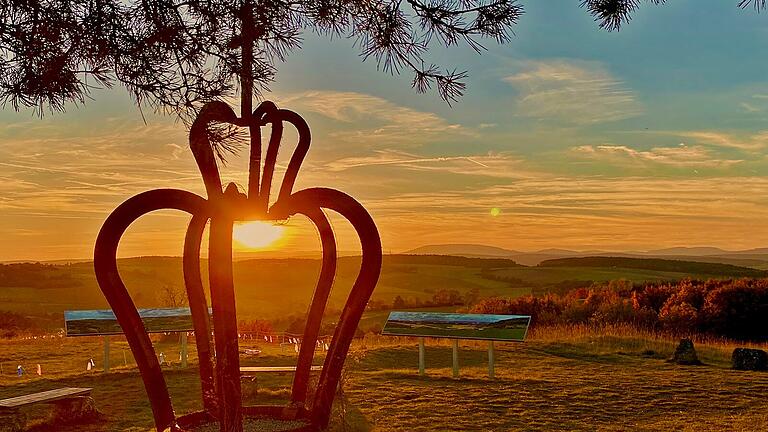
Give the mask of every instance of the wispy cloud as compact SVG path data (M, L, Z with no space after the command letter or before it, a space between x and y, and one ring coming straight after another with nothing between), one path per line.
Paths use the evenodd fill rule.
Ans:
M288 106L299 112L314 112L337 122L337 129L328 134L332 137L363 144L368 143L382 143L403 145L409 147L414 147L439 138L452 137L471 133L469 129L457 123L452 123L434 113L422 111L395 104L383 98L362 93L314 90L288 95L281 100L281 105Z
M741 105L740 106L743 110L744 111L748 113L753 113L762 112L763 110L762 108L758 107L753 104L747 102L743 102L739 104Z
M669 134L692 139L704 145L735 149L746 151L758 151L768 148L768 131L762 131L752 134L737 134L718 131L671 131Z
M435 242L461 242L471 238L473 242L492 244L513 248L528 249L557 246L577 249L600 248L615 250L689 244L713 244L728 248L753 247L768 240L767 234L753 230L768 214L768 203L759 191L768 185L768 180L755 177L726 177L691 179L681 178L625 177L549 177L518 180L514 184L464 189L445 190L439 193L399 193L385 199L368 201L388 244L408 245ZM490 208L502 208L502 217L492 217L489 213Z
M533 61L525 64L522 71L503 79L519 91L518 114L525 116L550 119L568 123L585 125L619 120L641 115L643 110L634 93L598 63L562 60L551 60L547 61Z
M460 161L465 161L486 168L489 166L480 161L487 156L463 156L441 157L421 157L407 153L388 151L375 151L374 155L368 156L344 158L333 161L326 166L332 171L340 171L354 168L370 166L391 165L396 165L405 167L424 164Z
M475 177L515 179L537 177L542 174L525 167L525 161L508 153L494 153L467 155L443 156L426 156L394 150L377 150L370 155L342 158L330 162L324 166L331 171L344 171L358 168L387 167L394 169L417 171L426 171L438 174L466 175Z
M607 162L619 164L632 163L649 163L680 167L705 167L710 168L731 166L744 161L740 159L725 159L716 157L712 152L701 146L688 146L684 144L674 147L655 147L648 150L638 150L625 145L615 145L606 144L602 145L588 145L578 146L571 149L576 155Z

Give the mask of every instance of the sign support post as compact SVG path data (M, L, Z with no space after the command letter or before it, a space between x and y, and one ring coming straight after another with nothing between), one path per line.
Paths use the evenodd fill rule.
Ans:
M180 340L181 348L181 367L186 369L187 365L187 359L188 355L187 346L187 332L181 332Z
M423 337L419 337L419 375L424 377L425 373L425 338Z
M453 369L453 378L458 378L459 376L458 350L458 339L452 339L453 351L452 349Z
M494 341L489 339L488 344L488 371L490 380L495 378L495 373L494 364L495 360L494 355Z
M495 379L495 341L514 342L523 342L526 337L531 318L529 315L487 314L467 314L434 312L392 311L387 320L381 334L387 336L405 336L418 338L419 346L419 376L425 376L425 350L424 341L426 337L452 339L452 375L455 380L459 378L459 339L488 341L488 373L490 379Z
M104 355L103 359L104 363L104 372L107 373L110 371L110 343L109 336L104 336L103 343L104 341Z

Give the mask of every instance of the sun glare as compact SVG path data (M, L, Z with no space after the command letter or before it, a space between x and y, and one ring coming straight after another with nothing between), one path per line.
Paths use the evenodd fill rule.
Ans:
M265 248L271 245L282 237L284 232L284 226L278 225L274 225L270 223L259 221L254 221L234 225L233 231L233 237L237 243L246 248L253 249L260 249Z

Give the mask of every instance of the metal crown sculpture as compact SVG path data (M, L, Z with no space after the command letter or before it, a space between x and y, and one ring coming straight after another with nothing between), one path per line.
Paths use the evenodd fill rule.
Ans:
M334 398L344 362L361 316L379 277L382 257L380 238L374 222L363 206L350 196L333 189L311 188L296 192L292 190L298 171L310 145L310 130L305 121L295 112L277 108L272 102L263 102L249 118L238 118L231 108L223 102L212 102L203 107L190 129L190 146L203 177L208 199L187 191L175 189L157 189L138 194L118 206L101 227L95 246L94 265L98 283L121 325L139 368L149 399L158 431L172 430L182 431L205 422L219 422L221 432L241 432L244 416L260 416L301 422L303 426L295 430L318 430L327 427ZM314 223L320 235L322 250L322 266L309 310L288 406L242 406L232 263L232 230L234 222L246 220L283 220L295 214L302 214ZM134 303L118 273L116 255L118 243L129 225L143 215L159 209L177 209L192 214L185 238L183 260L184 279L194 325L202 392L203 410L176 418L165 381L149 337L145 330ZM333 210L347 219L357 232L363 249L361 267L342 312L327 354L311 406L306 406L311 364L322 318L336 271L336 240L323 209ZM211 123L225 123L250 129L250 168L247 195L241 193L233 182L223 189L209 134ZM276 201L270 206L270 190L284 122L292 124L298 132L298 145L290 160ZM200 250L204 229L209 220L209 285L213 314L210 318L200 270ZM261 179L261 127L269 124L271 128ZM215 344L210 340L212 319ZM215 346L215 367L211 347Z

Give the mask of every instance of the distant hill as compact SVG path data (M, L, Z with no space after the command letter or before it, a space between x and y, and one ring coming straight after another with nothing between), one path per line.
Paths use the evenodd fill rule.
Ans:
M443 244L439 245L427 245L404 252L404 254L411 255L445 255L469 257L482 258L501 258L510 259L522 265L536 265L542 261L567 256L579 255L579 252L556 249L550 249L537 252L525 252L485 245L475 244Z
M737 251L728 251L714 247L679 247L642 251L613 252L609 251L594 250L578 251L552 248L529 252L518 251L492 246L476 244L445 244L441 245L427 245L405 252L406 254L421 255L429 254L489 258L504 258L513 260L521 265L535 266L544 261L562 258L596 256L638 258L654 258L711 263L719 263L761 269L768 269L768 248L760 248Z
M523 254L523 252L492 246L476 244L440 244L438 245L428 245L420 247L404 252L407 255L448 255L474 257L508 257L515 255Z
M717 263L705 263L693 261L686 261L651 258L636 258L595 256L590 257L563 258L544 261L538 267L592 267L609 268L613 267L631 269L638 269L668 272L675 272L738 277L768 277L768 271Z
M419 255L397 254L395 255L384 255L383 260L384 264L398 264L405 265L409 264L430 265L457 266L476 268L499 268L524 267L511 259L499 258L484 258L457 256L435 255Z
M642 254L647 255L674 255L697 256L708 256L729 254L729 252L719 248L713 247L674 247L672 248L668 248L648 251Z

